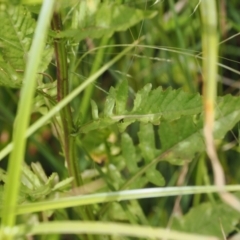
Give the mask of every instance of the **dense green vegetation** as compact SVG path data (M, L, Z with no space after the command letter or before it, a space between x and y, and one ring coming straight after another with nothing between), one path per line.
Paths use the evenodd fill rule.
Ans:
M44 1L36 0L8 1L0 1L0 206L1 220L0 239L50 239L151 239L230 239L238 234L240 205L239 194L240 141L239 54L239 40L240 18L237 10L240 6L237 0L228 1L224 0L135 1L121 0L79 0Z

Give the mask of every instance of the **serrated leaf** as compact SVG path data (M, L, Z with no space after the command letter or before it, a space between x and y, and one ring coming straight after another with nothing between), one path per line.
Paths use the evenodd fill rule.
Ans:
M164 91L160 87L156 89L151 91L151 84L147 84L144 88L138 91L134 100L134 105L133 109L126 114L115 115L113 114L115 105L116 97L116 91L112 86L106 100L104 110L104 117L95 122L89 123L88 128L94 130L98 126L104 126L105 117L111 117L111 119L108 118L108 123L113 124L119 121L118 126L121 132L125 130L127 126L136 121L147 123L160 124L161 117L166 120L171 121L178 118L182 115L192 115L197 114L202 112L202 97L198 94L192 94L186 93L181 90L173 90L170 88ZM87 129L81 129L80 132L87 132Z
M94 14L90 11L88 6L85 6L85 16L84 21L79 24L80 28L79 30L73 29L62 32L58 37L73 37L77 41L87 38L99 38L104 36L111 37L112 34L117 31L124 31L144 19L149 18L153 18L158 13L155 11L145 11L137 9L131 8L127 6L114 3L105 2L99 4L98 8Z
M39 198L43 198L51 193L54 185L54 178L55 178L57 174L55 173L53 173L49 178L47 182L43 185L39 187L38 188L33 190L34 191L29 192L30 197L34 200Z
M68 177L70 178L67 178L57 183L52 189L52 191L62 191L66 189L66 188L70 188L71 186L72 181L73 183L73 177Z
M226 133L228 131L234 127L236 123L240 120L240 98L238 97L234 97L230 95L227 95L223 97L219 97L217 101L218 103L215 109L216 109L215 118L218 121L215 121L214 128L214 137L217 139L221 139Z
M128 97L128 84L127 80L123 80L119 85L116 90L116 114L124 114L126 111L126 105Z
M147 124L140 123L140 131L138 132L139 142L140 142L139 147L141 151L141 153L146 162L148 162L152 160L156 157L157 151L155 145L155 137L154 132L153 125L149 123Z
M145 90L143 89L136 94L134 112L130 110L128 114L117 115L113 115L115 96L111 94L111 104L110 113L108 118L103 117L96 121L91 122L81 127L80 132L86 133L101 127L101 128L108 127L112 124L116 123L124 130L126 126L135 121L155 123L156 119L160 120L162 117L162 122L160 125L159 134L163 152L169 151L167 160L174 164L182 164L187 160L191 160L197 152L205 151L204 139L202 133L203 129L202 104L202 97L198 94L189 94L181 90L177 90L168 89L164 91L160 88L150 91L150 85L148 85ZM217 108L214 134L215 138L223 138L226 133L240 120L240 98L229 95L217 99ZM143 141L141 148L142 148L143 153L145 137L142 137ZM149 157L153 160L153 154ZM143 101L140 99L144 95ZM144 153L145 158L148 154Z
M108 176L110 177L111 183L114 187L114 189L119 189L120 187L123 183L124 182L122 176L120 172L116 167L117 166L111 165L109 165L109 171Z
M147 176L148 181L160 187L165 185L165 180L161 173L155 169L155 165L154 167L152 167L149 169L148 170L146 173L146 178Z
M123 133L121 137L121 144L122 154L125 160L127 168L128 168L129 172L136 172L138 168L137 163L137 159L135 147L132 140L128 134L127 133Z
M0 14L0 66L1 64L0 73L0 85L9 87L18 88L21 86L24 70L27 62L28 56L28 52L30 48L31 43L33 34L35 29L35 20L31 16L30 12L26 8L19 6L14 7L7 4L1 7ZM43 72L46 68L51 60L52 54L52 48L48 47L43 51L43 58L39 67L39 72Z
M33 189L31 190L38 188L42 186L42 184L40 180L36 174L26 165L24 163L23 168L23 172L21 180L22 184L28 188L29 189Z
M202 100L199 94L190 94L186 93L180 89L176 90L172 90L171 87L164 91L161 87L157 88L157 89L150 91L148 95L144 94L145 99L141 103L136 109L135 107L133 114L146 115L145 118L148 117L149 121L153 121L154 114L159 117L163 117L166 120L173 120L178 118L182 115L191 115L196 114L202 111Z
M145 100L147 97L152 87L152 84L148 83L150 84L145 85L141 90L137 92L134 102L134 106L132 111L135 112L136 112L137 109L141 110L141 107L140 106L143 101L145 101Z
M31 39L35 26L34 20L31 17L30 13L25 9L21 7L15 7L6 5L4 9L1 9L0 14L0 56L1 54L0 61L2 71L6 74L5 78L1 80L0 84L7 86L14 87L18 86L21 82L21 78L16 72L16 70L24 70L27 58L27 54L31 43ZM11 81L7 80L8 77Z
M118 128L121 133L125 131L128 126L134 122L135 122L135 119L124 119L120 120L117 124Z
M171 149L171 153L168 156L168 160L174 158L177 164L178 163L177 158L179 161L186 160L190 160L194 157L196 153L201 152L205 150L205 146L203 134L203 117L201 114L197 120L191 116L183 116L179 119L172 122L164 122L160 125L159 132L160 140L162 144L162 150L165 151ZM240 111L239 107L240 103L240 98L234 97L229 95L224 97L218 98L219 105L217 106L218 112L216 116L214 128L214 135L215 139L222 139L228 131L232 129L236 123L240 120Z
M151 167L155 165L161 160L161 161L165 160L169 161L173 164L181 164L187 160L188 161L194 157L196 153L205 151L204 139L203 134L203 114L191 116L183 116L173 122L168 121L164 121L161 123L159 131L158 130L161 146L161 153L139 170L140 171L128 181L132 183L132 179L136 180L136 175L139 177L140 176L148 171ZM240 98L228 95L224 97L218 98L217 101L219 104L216 108L218 109L218 113L216 115L214 133L215 139L216 137L219 139L223 138L228 131L233 128L236 123L240 120Z
M84 0L79 3L79 10L80 8L78 23L79 28L86 28L89 26L94 26L95 24L95 16L97 9L98 11L100 0L90 1L88 1Z
M36 163L32 162L31 165L31 167L34 173L38 178L41 182L43 185L46 181L47 182L48 179L46 174L42 166L39 162Z
M113 122L112 119L108 118L104 118L104 119L92 121L92 122L85 124L79 129L78 133L87 133L94 130L99 129L108 128L117 121ZM74 135L75 137L75 134Z
M171 148L171 154L168 155L168 159L174 159L176 165L182 163L182 161L191 160L197 152L205 150L204 138L202 134L203 123L201 119L197 125L194 124L193 117L189 116L184 116L179 119L172 122L162 122L159 128L159 133L160 139L162 146L162 151L166 151Z
M239 220L239 214L229 206L223 203L212 204L210 203L205 203L191 209L189 213L182 217L178 219L174 218L172 226L173 229L182 231L186 231L190 233L197 233L205 235L211 235L219 237L221 240L223 236L223 231L226 236L232 231L233 231L235 227Z

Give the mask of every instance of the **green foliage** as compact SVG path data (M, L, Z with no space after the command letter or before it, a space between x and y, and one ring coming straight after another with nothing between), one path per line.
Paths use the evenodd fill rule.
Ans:
M0 62L1 66L0 77L0 85L9 87L18 88L21 86L24 70L27 63L28 57L28 51L29 51L33 35L35 28L35 20L31 17L31 13L27 9L23 7L18 7L10 6L6 4L2 4L2 8L0 12L0 32L1 36L0 43ZM52 56L52 48L49 46L43 51L41 63L38 69L40 73L45 71L49 64L51 60Z
M79 6L80 10L78 22L78 29L70 29L58 34L58 37L73 37L75 41L79 41L87 37L94 38L99 38L104 36L111 37L115 31L124 31L126 30L140 21L147 18L152 18L156 16L157 12L151 11L143 11L138 9L132 8L112 2L107 1L102 3L99 1L90 2L86 1L81 1Z
M138 91L134 100L134 106L131 111L127 111L127 103L126 80L119 85L122 90L112 88L106 100L104 108L104 113L109 109L110 114L104 114L96 120L96 119L80 127L80 132L87 133L98 129L107 128L116 122L118 127L122 131L128 126L136 121L140 121L140 127L138 133L138 139L139 143L136 150L129 135L125 133L122 136L121 145L122 149L122 155L130 172L134 174L139 170L137 166L140 156L145 160L146 167L148 168L146 174L148 181L158 186L162 186L166 183L160 172L155 169L159 155L161 160L166 160L173 164L181 165L192 160L197 154L205 151L205 146L203 134L203 121L202 100L199 94L190 94L180 90L176 90L168 89L164 91L160 88L154 90L150 90L150 85L146 85L143 89ZM231 130L240 119L240 98L228 96L218 98L217 108L219 113L216 115L214 136L219 140L223 138L229 130ZM161 149L155 146L156 141L161 142ZM157 124L158 129L155 133L153 126ZM136 152L141 153L137 158ZM123 114L121 115L115 115L114 113ZM120 105L122 111L118 110ZM163 158L161 156L166 153ZM96 104L93 108L96 109Z
M136 150L134 146L133 142L131 138L127 133L123 133L121 136L121 143L122 155L126 162L126 165L129 171L132 172L136 172L138 168L137 163L139 160L136 154Z
M34 202L41 199L46 199L46 198L50 199L54 196L53 194L59 193L65 190L70 188L70 185L73 179L72 178L68 178L60 182L56 182L58 181L58 176L55 172L49 177L47 177L42 167L39 163L32 163L31 167L32 169L25 165L23 167L23 172L21 180L21 187L19 195L18 203L20 204L30 202ZM4 182L5 184L6 180L6 172L2 169L0 169L0 180ZM2 206L2 201L1 204Z
M178 118L182 115L194 115L202 112L202 100L199 94L188 94L181 90L172 90L171 88L164 90L160 87L151 91L151 84L146 85L143 89L138 91L134 100L134 106L129 112L126 107L128 97L127 88L127 82L125 80L117 89L111 88L104 107L104 116L94 121L82 126L79 130L80 133L84 133L99 128L103 128L118 121L120 130L123 131L127 126L135 121L139 121L145 123L159 124L161 119L168 121L172 121Z
M203 133L203 121L202 116L198 117L182 117L174 122L173 123L167 122L163 122L159 130L159 134L161 137L161 141L163 144L163 149L167 150L168 149L174 146L174 155L181 159L192 159L197 151L198 152L204 151L205 149L204 141L202 131ZM218 99L219 105L218 103L217 108L219 113L216 117L215 124L214 135L216 139L222 139L227 132L232 129L235 125L240 119L240 112L238 107L240 102L238 98L229 95Z
M25 238L27 234L36 234L55 233L54 238L61 239L63 234L76 233L75 239L108 239L103 236L90 234L113 234L115 228L108 230L104 224L96 230L94 221L104 222L113 221L129 224L114 226L119 234L125 231L125 236L109 237L109 239L130 239L136 229L140 231L141 225L157 226L163 238L171 235L173 239L221 239L223 234L230 235L239 227L239 214L211 194L212 190L210 185L214 177L205 157L204 122L203 98L201 91L200 47L201 23L196 6L198 1L191 1L180 6L172 1L156 1L151 3L147 1L87 1L63 0L56 3L55 16L62 16L63 28L55 32L49 29L47 42L43 51L36 52L41 59L38 69L38 74L31 80L37 82L31 111L27 113L31 118L31 124L39 123L31 132L24 159L24 165L15 172L22 170L20 181L21 185L15 204L19 207L15 210L4 208L2 199L8 202L6 195L6 184L9 180L15 190L16 181L8 178L9 174L4 161L0 162L0 209L2 225L3 213L9 211L15 224L14 232L8 239L18 236ZM24 87L23 77L29 68L28 56L36 27L42 24L39 19L40 0L4 1L0 6L0 144L2 156L13 149L14 145L9 145L11 136L16 132L12 123L16 118L15 126L22 122L16 116L19 101L23 96L15 89ZM219 58L220 64L223 68L219 74L225 82L231 81L231 89L219 84L219 96L216 101L214 135L218 152L229 183L238 183L240 179L236 172L232 173L231 168L239 169L239 142L240 98L233 86L237 86L231 79L230 69L237 73L236 59L230 63L225 59L235 58L237 47L232 43L229 53L225 48L226 44L220 44L221 50L224 60ZM234 35L234 29L239 29L240 21L234 6L238 3L233 1L225 4L229 7L228 31L230 35ZM178 206L178 199L173 209L173 197L182 194L195 194L193 202L190 195L182 196L182 203ZM4 220L7 227L0 228L0 239L5 239L11 224ZM146 228L147 233L141 237L156 239L155 229ZM94 83L86 98L79 93ZM87 226L88 232L77 227L78 220ZM177 230L185 233L166 232L158 227ZM181 209L184 215L177 217L170 216ZM79 183L73 187L74 176L79 177ZM74 160L73 168L69 170L69 158ZM185 188L170 188L176 185L190 185ZM203 185L203 189L191 188L191 185ZM58 102L59 96L65 101L64 106ZM137 188L136 192L121 190ZM220 32L219 36L225 40L225 34ZM85 99L90 99L88 105L84 106ZM199 155L203 161L198 165ZM61 223L66 223L67 228L63 228ZM62 45L61 51L55 46ZM137 38L139 42L131 44ZM68 124L72 127L66 131ZM41 210L41 214L34 213Z
M139 139L139 147L142 156L148 163L160 154L155 145L155 135L152 124L160 124L158 132L162 152L170 151L167 158L173 163L177 164L192 160L195 154L205 150L203 134L203 123L202 100L198 94L190 94L180 90L174 90L168 89L164 91L160 88L151 91L149 85L147 85L137 93L134 102L134 106L132 110L128 112L126 106L127 100L126 96L127 94L124 86L127 82L123 82L121 90L111 88L110 93L106 100L103 117L101 117L80 127L79 132L86 133L93 130L109 127L112 124L116 123L120 130L122 131L130 124L136 121L142 122L138 133ZM240 120L239 98L228 95L227 96L218 98L217 109L219 110L216 116L214 136L218 139L222 139L228 131L232 129L236 123ZM129 156L133 156L133 150L130 148ZM126 148L123 154L127 157ZM116 108L113 107L116 101ZM105 109L109 109L107 114ZM121 114L123 115L116 115L113 113ZM121 112L118 107L121 106ZM125 104L125 110L123 107Z
M214 204L209 203L205 203L191 209L189 213L184 216L185 217L179 218L175 217L174 219L173 228L177 230L209 235L217 236L220 240L223 236L223 232L227 236L231 232L234 227L238 222L239 218L239 214L231 208L225 204L219 202Z

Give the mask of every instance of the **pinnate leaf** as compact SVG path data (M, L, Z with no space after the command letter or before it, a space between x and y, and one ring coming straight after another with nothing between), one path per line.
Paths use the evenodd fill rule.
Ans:
M80 128L80 132L85 133L91 129L92 130L106 127L106 122L110 125L118 122L118 126L120 131L124 131L127 126L136 121L146 123L159 124L161 119L169 121L172 121L184 115L191 115L197 114L202 112L202 97L198 94L192 94L186 93L181 90L173 90L170 88L164 90L160 87L154 90L151 90L151 86L152 85L148 84L139 91L138 91L134 100L134 105L132 110L128 111L126 106L127 98L126 92L127 88L127 81L122 83L123 86L123 90L119 88L116 89L111 86L109 94L107 97L104 108L104 116L96 121L94 121L85 125ZM118 110L119 114L116 114Z
M161 173L157 170L156 171L155 167L151 167L146 173L146 178L147 176L148 181L160 187L165 185L165 180Z
M146 162L148 162L152 160L156 155L155 139L154 134L153 125L149 123L150 124L140 124L140 130L138 133L139 140L140 144L139 145L141 152L142 155Z
M172 90L171 88L164 90L160 87L156 89L151 91L143 91L141 96L142 100L140 104L136 107L134 107L133 115L147 115L145 116L140 116L140 122L142 118L147 121L153 122L156 117L160 118L161 116L166 120L173 120L178 118L182 115L191 115L196 114L202 111L202 100L199 94L190 94L186 93L180 89L176 90Z
M99 128L109 127L110 124L118 123L118 126L130 124L135 121L143 122L140 125L140 130L138 134L139 138L139 147L142 158L145 160L145 170L149 167L154 166L161 160L166 160L174 164L182 164L186 161L191 161L196 154L205 151L205 146L203 132L203 122L202 99L199 94L190 94L180 90L176 90L168 89L164 91L160 88L151 91L149 84L136 94L133 110L121 115L114 115L114 107L112 103L111 116L101 118L97 121L94 121L85 126L80 127L80 132L87 132ZM240 120L240 98L228 95L217 99L216 113L214 131L214 137L217 139L222 139L228 131L232 129L236 123ZM162 121L156 133L153 129L153 125L157 120ZM160 143L160 148L156 150L155 139ZM114 102L114 96L112 95L112 102ZM116 99L116 92L114 92Z
M167 151L171 148L171 153L168 154L168 159L173 161L172 163L180 164L184 161L190 161L194 157L195 153L203 151L205 148L204 140L202 132L203 128L203 123L201 118L197 125L195 124L192 116L184 116L172 122L162 122L160 126L158 131L163 151Z
M24 70L27 59L27 55L31 42L31 38L34 30L35 24L28 11L21 7L5 6L5 8L0 10L0 37L1 35L0 44L0 59L1 69L1 79L0 84L3 85L13 87L18 87L21 82L21 74L17 73L16 70Z
M127 133L123 133L121 137L121 142L122 156L124 157L126 164L127 167L130 172L136 172L137 168L138 170L137 162L138 158L137 160L136 150L135 147L131 138Z
M168 154L168 159L179 159L179 161L186 160L191 160L196 153L202 152L205 150L205 146L203 132L203 113L197 118L190 116L183 116L173 122L162 122L159 128L159 132L160 140L162 144L162 150L165 151L171 150L171 154ZM227 95L227 96L218 98L219 103L217 107L218 111L216 115L214 129L214 135L215 139L222 139L228 131L232 129L236 123L240 120L240 98Z
M124 31L144 19L153 17L158 13L154 11L145 11L114 3L105 2L103 3L98 3L98 1L89 3L85 3L85 1L81 1L83 11L81 13L84 18L81 18L81 21L79 21L79 29L73 29L67 30L59 34L58 33L58 37L73 37L77 41L87 38L100 38L104 36L110 37L114 32L119 31Z
M18 88L21 86L22 79L24 71L28 58L28 52L30 48L33 35L35 28L35 20L31 16L30 12L25 8L21 6L12 6L7 4L1 7L0 14L0 63L1 67L0 72L0 85L9 87ZM42 73L47 67L52 57L52 48L48 47L43 52L42 60L38 69Z

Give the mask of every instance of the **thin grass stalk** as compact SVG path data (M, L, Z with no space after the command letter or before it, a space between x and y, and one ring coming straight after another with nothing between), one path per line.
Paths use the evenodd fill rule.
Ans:
M29 54L25 72L23 80L23 86L21 92L20 100L18 108L13 138L13 149L11 154L9 158L8 166L7 179L4 194L2 220L2 224L3 231L12 227L15 225L16 215L16 210L18 202L18 195L20 187L20 179L22 167L22 163L24 159L26 140L25 136L30 119L32 103L35 90L36 86L36 77L38 68L44 48L46 40L47 32L52 14L55 2L54 0L45 0L43 3L35 32ZM6 238L3 239L12 239L12 237L9 233L10 231L5 232Z
M126 236L138 238L149 239L163 239L163 238L171 240L219 240L219 238L212 236L206 236L198 234L188 233L166 229L160 228L155 228L148 226L144 226L116 223L105 222L105 223L98 222L66 221L61 222L54 222L42 223L35 225L28 229L23 227L18 227L18 232L23 234L26 232L30 235L34 235L39 234L43 235L56 233L57 234L81 234L88 233L95 234L119 236L123 237Z
M82 118L83 123L86 118L87 112L89 108L90 104L90 101L95 87L93 83L92 84L88 86L84 92L82 100L79 111L80 112L83 119ZM91 75L97 71L101 65L103 60L104 54L104 48L100 48L97 53L93 63L90 74ZM109 38L107 37L103 37L101 41L100 46L105 46L109 40Z
M160 188L138 189L121 191L100 193L86 195L82 195L70 196L52 200L24 204L19 206L16 211L17 214L26 214L36 212L73 207L94 204L111 202L116 201L121 201L137 199L144 199L149 198L164 197L186 195L191 194L210 193L214 193L226 191L240 191L240 185L234 185L230 186L226 186L222 187L214 186L198 186L176 187Z
M206 150L211 162L214 174L214 183L218 186L225 186L225 178L223 169L218 158L214 142L213 130L214 130L215 103L216 101L218 69L217 65L218 59L218 48L219 44L218 37L218 30L217 28L218 24L217 9L215 0L202 0L200 7L203 27L202 34L203 63L203 74L204 86L203 90L204 102L204 111L205 115L204 124L204 134L206 145ZM222 200L240 212L240 203L236 197L229 193L225 192L219 194Z
M170 7L173 14L173 17L175 25L176 36L178 40L180 48L185 49L186 49L184 35L181 30L178 21L178 17L175 9L174 2L173 0L169 0ZM187 56L183 56L184 60L185 61L181 61L178 57L178 63L182 71L186 78L186 82L190 92L194 92L196 91L193 83L191 75L189 71L189 58L188 60Z

